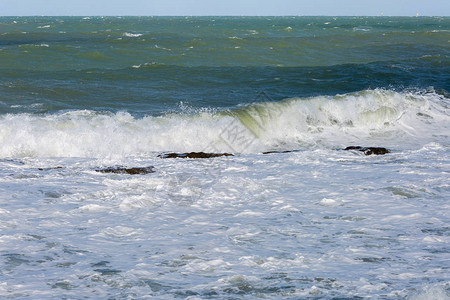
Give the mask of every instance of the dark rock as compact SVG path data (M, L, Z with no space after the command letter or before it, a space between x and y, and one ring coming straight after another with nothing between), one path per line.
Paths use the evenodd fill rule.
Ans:
M142 175L151 173L155 173L153 165L148 167L137 167L131 168L117 167L111 168L99 169L95 170L96 172L105 173L125 174L136 175Z
M285 150L283 151L269 151L261 153L263 154L268 154L281 153L285 153L298 152L298 150Z
M351 150L363 152L366 155L383 155L391 152L387 149L382 147L369 147L353 146L349 146L342 150Z
M47 171L55 169L61 169L64 167L58 166L56 167L42 168L38 168L38 170L43 171Z
M195 152L191 152L189 153L170 153L162 154L158 155L158 157L163 158L208 158L226 156L234 156L233 154L227 153L213 153Z

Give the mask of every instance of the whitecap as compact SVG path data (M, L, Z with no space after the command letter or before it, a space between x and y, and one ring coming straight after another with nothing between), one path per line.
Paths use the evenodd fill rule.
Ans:
M141 33L131 33L125 32L123 35L123 36L128 37L139 37L144 35Z

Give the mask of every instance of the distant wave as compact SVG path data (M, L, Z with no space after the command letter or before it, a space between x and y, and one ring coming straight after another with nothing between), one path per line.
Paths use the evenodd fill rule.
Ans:
M334 96L322 96L307 98L293 98L278 102L255 103L217 112L203 111L192 113L175 113L157 117L151 116L136 118L126 112L109 113L84 110L45 115L21 114L6 114L0 116L0 157L112 157L150 155L159 151L194 151L248 153L258 153L271 150L283 150L319 148L333 148L356 144L387 146L400 148L419 145L429 142L449 143L450 133L450 100L437 93L402 92L380 89L375 89Z

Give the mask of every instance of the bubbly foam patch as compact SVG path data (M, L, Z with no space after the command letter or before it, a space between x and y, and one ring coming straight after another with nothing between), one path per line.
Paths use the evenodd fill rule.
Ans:
M412 300L444 300L449 299L450 295L446 290L444 285L432 285L434 286L429 286L423 289L420 293L413 295L408 299ZM448 287L449 283L448 285L447 283L447 289Z
M170 151L188 152L193 151L245 153L257 153L273 150L289 150L319 147L334 148L357 144L400 148L409 146L416 147L432 142L447 143L450 135L449 99L434 93L426 93L398 92L376 89L342 95L287 99L280 102L256 103L225 111L171 114L157 117L151 116L136 118L126 112L110 113L90 111L73 111L47 115L23 114L9 114L0 116L0 157L116 157L148 155L155 152Z

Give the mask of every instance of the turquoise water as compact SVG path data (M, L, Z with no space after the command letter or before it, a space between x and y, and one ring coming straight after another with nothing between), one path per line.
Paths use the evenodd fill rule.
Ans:
M448 299L450 295L449 259L450 189L450 17L72 17L0 17L0 298L33 299L363 299ZM235 155L208 159L159 158L162 153L171 152L227 152ZM102 173L95 170L118 168L146 168L153 165L154 173L139 175ZM366 156L357 151L342 151L351 146L388 147L390 154Z

